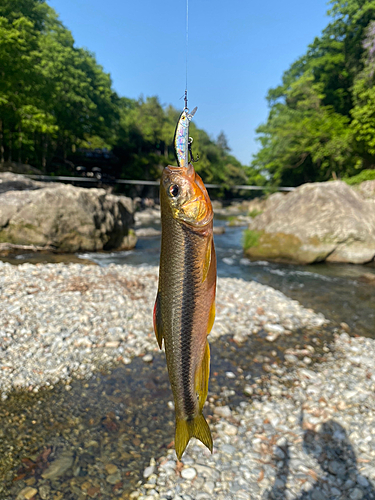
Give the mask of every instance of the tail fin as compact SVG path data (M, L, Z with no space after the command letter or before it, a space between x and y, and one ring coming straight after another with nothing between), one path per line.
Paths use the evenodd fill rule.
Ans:
M202 413L201 413L191 420L180 419L176 416L175 448L178 459L180 460L191 437L195 437L198 439L212 452L213 448L213 443L211 433L207 422Z

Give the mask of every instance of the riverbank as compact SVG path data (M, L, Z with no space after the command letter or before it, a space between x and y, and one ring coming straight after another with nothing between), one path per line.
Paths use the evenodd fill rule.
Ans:
M130 498L141 500L194 500L305 499L320 500L337 498L356 500L375 498L375 432L374 421L375 399L375 340L351 337L345 333L337 335L325 362L310 369L299 367L292 370L275 366L263 384L264 395L242 403L232 410L229 406L215 407L213 424L214 450L212 455L197 441L191 442L181 462L176 462L174 451L170 450L156 462L152 460L144 472L145 483L131 494Z
M157 287L157 267L111 266L105 267L74 264L46 264L14 266L0 262L0 298L2 305L0 313L1 358L0 385L3 399L14 388L25 388L31 391L37 391L42 387L51 387L62 379L68 384L73 377L89 378L98 368L110 366L116 363L129 364L135 356L144 356L144 361L153 359L151 354L158 351L152 325L152 313ZM263 331L269 343L300 328L319 328L327 322L323 316L303 307L296 301L289 299L282 293L258 283L229 278L219 278L217 292L217 314L214 328L210 335L211 342L224 335L231 335L237 343Z
M212 350L212 373L206 411L214 439L214 455L193 440L180 464L176 460L173 444L173 408L163 354L158 351L153 331L151 314L157 286L157 268L153 266L97 266L77 264L24 264L16 266L0 262L1 388L3 401L0 406L3 423L0 467L5 482L0 490L7 499L60 498L71 495L80 500L96 497L149 500L217 500L308 498L315 500L338 498L357 500L375 498L375 435L374 430L375 340L349 337L346 333L336 334L330 349L323 340L328 320L268 286L233 278L218 278L217 317L210 339ZM107 376L97 370L110 367L114 370ZM31 458L20 470L20 458ZM5 416L13 415L9 423Z

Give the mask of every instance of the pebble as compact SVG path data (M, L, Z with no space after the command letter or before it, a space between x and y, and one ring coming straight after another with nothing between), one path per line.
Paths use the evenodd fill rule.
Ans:
M111 474L106 477L106 480L108 483L113 485L117 483L121 480L121 475L120 471L119 471L114 474Z
M143 473L143 477L146 479L154 473L155 467L156 466L151 465L147 467L146 467Z
M163 466L156 464L154 473L157 478L163 477L163 486L159 486L159 478L153 486L159 497L165 499L182 498L186 491L193 499L238 500L248 500L250 491L253 500L310 498L314 500L326 500L336 498L355 500L375 498L375 400L375 379L371 375L375 370L375 340L366 338L351 338L345 333L335 336L325 361L307 368L298 361L293 366L281 371L277 377L272 371L256 383L262 382L263 396L258 397L258 387L254 384L255 390L251 392L252 400L242 401L237 407L219 406L212 408L216 418L210 425L214 438L214 451L212 455L198 440L192 440L182 458L185 465L180 477L175 473L176 465L175 453L171 448L162 459ZM191 470L195 470L196 477L193 481L185 475ZM147 484L137 490L143 495L147 494ZM295 352L312 350L298 347ZM164 474L169 469L171 474Z
M195 478L197 474L197 471L193 468L186 468L181 471L181 477L184 479L191 480Z
M107 464L105 467L107 474L112 475L110 474L114 474L118 471L118 467L116 465L112 464Z
M223 417L230 417L231 415L231 411L229 406L218 406L220 407L215 407L214 412L217 415Z
M142 357L144 358L142 358L144 362L149 363L151 363L153 360L153 356L150 354L146 354L146 355Z
M67 470L73 465L73 455L69 450L63 453L63 454L50 464L49 468L41 475L45 479L53 480L58 478L64 475Z
M23 499L29 500L33 498L38 492L38 490L32 487L29 486L25 488L18 494L17 499L18 500L25 500Z
M364 495L363 491L358 488L355 488L350 494L350 499L353 500L360 500L362 499Z
M142 356L146 363L152 362L154 352L158 350L152 326L152 311L157 290L158 268L149 266L110 265L106 267L80 264L23 264L15 266L0 261L0 341L2 362L6 369L0 371L0 389L2 400L14 388L26 388L35 392L45 385L53 386L62 380L67 382L71 377L90 378L96 370L112 366L117 361L128 365L135 356ZM260 331L265 326L270 335L281 334L297 328L320 327L328 322L323 316L303 307L280 292L267 286L234 278L217 278L216 322L210 335L210 343L228 333L241 342ZM228 372L228 378L237 376L232 372Z

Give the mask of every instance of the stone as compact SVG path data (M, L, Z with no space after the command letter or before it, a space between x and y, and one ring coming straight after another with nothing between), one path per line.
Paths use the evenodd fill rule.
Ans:
M369 486L369 482L364 476L360 475L358 475L357 478L357 483L362 486L364 487L368 487Z
M108 483L113 485L117 483L121 480L121 476L120 471L117 471L116 473L108 475L106 478L106 480Z
M213 494L215 486L215 483L211 481L208 481L204 483L203 488L204 491L211 495Z
M41 476L45 479L53 480L58 478L65 474L65 473L73 464L73 455L70 451L62 452L62 455L52 462L49 467Z
M227 418L231 416L231 411L229 407L230 406L223 406L219 407L215 407L214 412L217 415L222 417Z
M18 495L16 500L25 500L23 499L29 500L33 498L38 492L38 490L32 487L28 486L22 490L21 491Z
M237 435L238 431L238 429L237 427L233 425L227 424L224 429L225 434L229 436L233 436Z
M42 500L48 500L50 496L50 488L47 484L40 486L38 490L39 496L40 496Z
M195 478L197 474L197 471L193 468L183 468L181 472L181 477L184 479L191 480Z
M146 363L151 363L153 361L153 357L152 354L145 354L147 355L143 356L142 360Z
M155 470L155 466L151 465L147 467L146 467L143 473L143 477L146 479L153 474Z
M87 189L59 183L39 183L25 178L21 174L11 181L0 184L2 188L0 192L0 244L34 245L40 248L54 249L62 252L95 251L114 249L132 249L136 242L136 236L129 230L134 222L132 200L123 196L118 196L107 193L104 189ZM0 174L0 180L4 180L4 174Z
M351 500L360 500L363 498L364 494L362 490L358 488L354 488L350 494L349 496Z
M112 464L107 464L105 467L107 474L114 474L118 471L118 467L116 465Z
M243 390L243 391L246 396L250 396L253 395L254 390L252 386L246 385Z
M224 453L232 455L236 450L234 446L227 444L225 444L221 446L221 449Z
M246 255L252 259L305 264L322 261L359 264L370 262L375 256L375 214L373 200L364 199L359 193L342 181L308 183L283 196L275 198L267 205L265 211L253 219L249 226L249 248L245 248Z

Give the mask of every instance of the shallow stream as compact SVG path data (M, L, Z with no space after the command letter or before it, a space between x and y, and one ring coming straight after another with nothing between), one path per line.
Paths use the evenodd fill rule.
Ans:
M121 365L105 373L99 373L89 381L76 380L68 387L62 384L51 390L43 390L36 394L24 392L14 393L0 405L0 498L15 499L20 491L28 487L37 490L35 500L43 499L126 498L142 478L143 471L150 463L150 459L164 456L174 437L174 417L164 355L158 352L151 363L146 363L140 358L134 359L130 365ZM224 405L235 406L247 398L257 398L263 396L262 380L273 363L282 364L285 349L313 345L315 350L312 361L322 361L334 326L344 322L348 324L352 334L375 337L375 286L361 281L365 273L375 274L375 268L367 266L338 266L333 265L291 266L261 262L251 262L243 257L241 238L243 227L226 227L226 233L215 236L219 276L255 280L280 290L305 305L323 313L332 323L326 330L293 332L293 335L280 337L273 343L266 342L262 333L252 337L243 345L237 346L231 338L223 337L212 344L211 353L212 362L209 395L208 420L215 420L214 407ZM140 238L135 251L117 253L87 254L78 256L103 266L111 264L158 265L160 237ZM23 255L12 261L19 263L37 259L51 261L50 257ZM42 477L52 470L52 464L56 468L54 477ZM219 219L216 225L226 225L225 221ZM248 393L249 385L253 394Z

